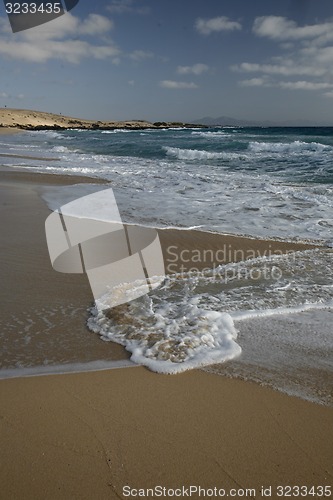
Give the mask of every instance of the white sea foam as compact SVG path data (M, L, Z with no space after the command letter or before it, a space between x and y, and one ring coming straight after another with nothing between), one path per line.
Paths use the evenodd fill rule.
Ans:
M27 155L31 144L31 156L51 157L55 160L50 162L28 159L20 160L7 158L5 162L43 172L85 175L111 180L125 222L161 227L188 227L199 226L205 230L268 238L318 240L330 243L332 239L332 228L329 218L333 203L331 184L307 182L309 178L332 175L330 146L321 145L319 139L312 143L301 141L275 143L268 140L251 142L254 148L276 148L275 152L264 151L258 152L245 148L254 134L236 134L240 142L228 144L228 150L211 151L213 142L202 137L202 147L192 147L195 137L192 132L154 130L148 132L155 141L158 158L130 156L111 154L112 148L125 140L125 136L114 142L115 135L104 135L100 132L77 134L72 131L68 133L77 140L76 145L82 152L70 150L72 143L63 142L69 134L61 132L61 143L56 137L45 142L45 137L56 132L34 132L26 134L27 144L15 138L6 138L6 144L23 145ZM288 154L288 147L299 149L311 147L319 148L318 152L305 152L307 158L302 157L303 153ZM126 140L140 143L140 148L145 147L139 135L127 135ZM200 131L193 132L219 134L224 131ZM147 141L150 156L152 141ZM110 144L110 154L105 154ZM99 141L89 140L98 137ZM294 175L297 181L291 182ZM328 148L320 151L321 146ZM266 163L266 156L270 158Z
M333 308L333 278L332 263L333 255L329 250L321 249L293 253L285 255L273 255L251 259L245 262L230 264L196 274L192 272L187 274L168 276L163 286L149 295L114 310L108 308L108 296L104 297L99 305L93 309L92 316L88 322L89 328L106 339L122 344L132 353L132 361L142 364L157 372L166 373L178 373L182 371L225 361L237 357L241 351L240 346L236 343L237 335L234 322L273 316L283 316L306 311Z
M138 300L124 305L115 312L106 309L94 308L92 312L92 316L88 321L89 328L106 340L111 340L122 345L132 353L131 360L147 367L156 372L173 374L200 367L232 359L241 354L241 348L236 342L237 332L229 314L212 310L208 311L197 306L197 297L191 299L178 297L178 301L163 301L159 303L147 295ZM104 296L103 301L105 308L108 298Z
M104 155L79 155L75 153L63 153L61 161L48 162L38 170L66 174L77 174L104 178L112 181L112 185L125 222L158 227L187 227L200 226L205 230L235 234L289 239L332 241L332 227L326 223L333 204L331 187L324 184L295 184L291 185L275 179L263 172L259 175L240 171L231 172L222 166L217 167L207 161L204 168L196 162L174 161L170 160L154 161L145 158L102 156ZM36 162L31 161L31 168L36 167Z
M41 196L48 206L50 210L57 211L61 207L73 201L96 192L101 191L106 189L106 185L85 183L75 184L67 186L62 186L60 190L58 186L45 186L39 189ZM75 213L70 215L78 216Z
M69 130L74 131L80 133L88 133L88 135L91 131L91 129L84 129L72 128Z
M265 142L251 141L248 146L250 150L256 153L287 153L291 154L296 153L300 154L307 153L316 152L331 151L333 147L315 142L311 142L309 143L301 141L295 141L291 143L271 142Z
M256 318L265 318L273 316L283 316L314 310L318 310L333 309L333 300L328 300L330 301L324 302L305 303L297 306L289 307L280 307L272 309L239 311L231 313L233 320L238 321L243 321Z
M194 130L190 128L189 129L186 127L166 127L168 128L155 129L157 132L161 131L166 132L171 131L188 130Z
M40 149L40 146L35 145L31 144L23 144L12 146L14 145L0 142L0 147L6 147L6 149L13 150L38 149Z
M69 149L68 147L64 146L54 146L52 149L52 151L61 153L76 152L78 151L76 150L74 151Z
M208 139L218 139L229 138L233 136L233 134L228 133L221 130L222 131L194 131L190 134L193 135L201 137Z
M102 130L101 133L104 134L111 134L124 133L128 133L133 131L134 130L126 129L115 129L111 130Z
M32 131L28 133L33 134L35 134L43 137L44 135L46 138L53 139L64 139L66 134L62 134L55 131L49 130L41 130L39 131ZM65 138L67 139L69 138L67 137Z
M225 159L236 158L240 159L246 157L246 155L236 153L220 152L212 152L203 150L189 149L185 149L165 146L163 148L168 156L177 158L180 160L204 160Z

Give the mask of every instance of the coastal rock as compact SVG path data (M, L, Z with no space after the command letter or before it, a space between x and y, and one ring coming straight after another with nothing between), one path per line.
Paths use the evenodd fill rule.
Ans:
M167 122L161 121L153 123L148 121L142 120L110 121L99 121L79 119L56 114L36 111L5 108L0 108L0 127L11 128L18 128L24 130L60 130L71 129L102 130L128 129L133 130L137 130L167 128L206 128L206 126L202 126L198 124L189 124L181 122Z

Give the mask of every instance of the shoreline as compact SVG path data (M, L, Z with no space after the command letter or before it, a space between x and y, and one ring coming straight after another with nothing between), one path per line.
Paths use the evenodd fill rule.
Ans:
M73 498L103 500L125 498L123 488L127 485L133 488L153 488L157 485L173 488L197 485L203 488L250 489L255 490L255 498L261 498L261 487L271 488L275 499L277 485L328 485L332 483L333 409L289 396L253 383L193 370L174 376L156 374L141 366L133 366L133 370L121 369L0 379L0 437L2 448L0 474L3 496L9 500L20 498L35 500ZM128 353L119 345L103 341L86 329L87 307L93 302L86 276L61 274L52 269L47 252L44 230L45 219L50 212L38 193L39 186L68 184L80 181L79 177L15 172L0 172L2 244L0 307L0 332L4 358L14 354L22 364L31 354L42 362L53 355L72 363L86 355L90 361L108 358L113 363L128 362ZM216 237L175 230L163 233L164 243L177 245L180 251L192 247L217 249L225 237L217 243ZM244 240L230 240L236 249ZM83 176L82 182L92 182Z
M60 159L58 158L53 158L41 157L31 156L25 155L11 154L0 153L0 158L6 158L25 159L41 161L56 161Z
M0 126L0 135L12 135L20 133L24 133L24 130L21 129L17 127L10 127Z
M71 366L103 360L111 365L116 361L129 359L130 354L121 346L112 342L102 342L99 336L89 331L86 325L94 300L86 274L66 274L55 272L51 266L46 243L44 223L51 211L40 196L42 186L56 186L95 182L93 178L17 171L12 171L8 168L0 168L0 190L3 202L0 212L0 224L8 229L3 236L3 258L0 264L3 286L0 307L0 326L4 332L7 357L3 357L2 368L12 370L14 361L23 369L42 366L44 358L48 360L48 372L68 362ZM202 276L208 269L214 272L222 264L242 261L250 257L282 255L317 248L312 245L294 244L271 240L262 240L190 230L168 229L159 229L158 233L161 245L166 274L175 275L178 279L188 274ZM125 311L121 307L114 311L119 322L123 319ZM68 339L65 333L67 329L73 330L74 334ZM44 331L35 338L27 332ZM59 347L55 343L53 338L58 338ZM61 349L61 343L65 344L65 349ZM50 348L52 356L46 354ZM13 290L10 295L5 290ZM81 348L76 352L79 344ZM25 348L19 347L26 344Z
M322 241L302 240L295 241L278 238L262 238L254 236L237 234L233 234L225 232L221 233L215 231L205 230L189 227L167 227L145 226L141 226L157 230L163 242L170 238L178 242L182 239L189 244L192 239L198 241L208 238L205 242L201 241L200 246L208 243L208 248L212 240L215 238L217 247L225 239L232 248L241 247L251 247L260 257L260 252L263 251L281 254L290 251L295 251L310 250L316 248L323 248ZM63 185L65 186L79 184L100 184L112 187L112 182L100 177L92 177L81 175L35 172L30 169L24 169L20 167L5 166L0 164L0 184L13 181L39 185L43 186L54 185ZM54 158L47 158L33 157L22 155L0 154L0 157L12 157L26 159L36 159L46 161L54 161L58 159ZM231 258L223 260L219 263L234 262L241 260L239 259L233 260ZM140 224L132 223L125 223L129 226L137 226ZM47 209L52 212L47 206L46 202L44 202Z

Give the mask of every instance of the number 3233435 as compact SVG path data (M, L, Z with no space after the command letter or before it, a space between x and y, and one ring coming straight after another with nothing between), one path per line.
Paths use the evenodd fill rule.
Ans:
M59 14L63 12L62 6L60 2L36 3L17 3L19 2L13 3L9 2L5 4L7 14Z

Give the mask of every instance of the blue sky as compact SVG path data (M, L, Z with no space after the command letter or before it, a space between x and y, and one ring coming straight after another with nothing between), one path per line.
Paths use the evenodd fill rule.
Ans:
M94 119L134 119L190 121L205 116L231 116L236 118L263 121L308 120L323 124L333 124L333 0L162 0L80 0L79 4L70 12L55 20L36 28L13 34L1 3L0 14L0 106L35 109Z

